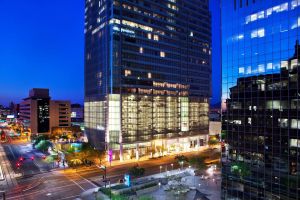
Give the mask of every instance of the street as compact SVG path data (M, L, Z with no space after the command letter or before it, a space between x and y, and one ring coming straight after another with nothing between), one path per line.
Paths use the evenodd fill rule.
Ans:
M104 176L104 171L95 165L88 167L68 168L64 169L60 168L53 168L53 163L47 163L43 158L44 154L37 150L32 148L32 144L26 140L22 140L9 138L6 143L2 143L0 146L1 156L1 165L6 178L5 181L1 181L2 189L6 191L6 199L26 199L30 200L41 199L51 199L60 200L67 199L74 199L79 196L83 192L96 187L104 186L103 178ZM107 167L107 179L109 179L111 183L116 183L123 178L130 168L136 165L138 165L146 170L144 176L156 174L180 168L179 164L175 160L175 155L147 160L131 161L125 161L123 162L117 161L101 163ZM201 151L201 155L210 157L219 151L217 150L206 149ZM199 151L194 152L183 153L187 158L195 155L199 155ZM212 162L215 158L211 158L207 162ZM189 166L182 166L185 168Z
M39 172L35 175L28 176L23 178L17 178L18 186L8 191L6 194L7 199L74 199L79 196L82 192L95 187L104 186L102 177L103 175L103 171L95 166L90 167L81 167L77 169L68 169L62 170L62 169L46 172L32 171ZM111 181L111 183L116 183L119 179L123 178L124 174L127 173L129 168L137 164L145 169L145 176L151 175L172 169L172 163L175 170L180 167L175 161L174 156L170 156L168 157L163 157L159 159L155 159L143 161L116 165L111 167L107 166L107 176ZM188 157L199 153L198 151L184 154ZM213 153L215 151L208 150L201 153L208 155ZM31 163L30 169L37 169Z

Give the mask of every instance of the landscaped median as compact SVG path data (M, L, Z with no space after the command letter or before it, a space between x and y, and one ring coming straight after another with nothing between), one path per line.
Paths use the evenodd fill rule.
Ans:
M101 192L109 197L111 196L112 199L128 200L131 199L138 197L138 199L152 199L150 198L142 197L144 194L153 192L159 188L159 180L153 180L151 181L129 187L124 184L121 184L113 186L110 188L100 188L100 192Z

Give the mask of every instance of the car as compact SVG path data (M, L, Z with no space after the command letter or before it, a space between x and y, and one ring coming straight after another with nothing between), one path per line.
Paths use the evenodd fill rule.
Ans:
M16 165L17 168L19 169L21 165L21 163L19 162L17 162Z

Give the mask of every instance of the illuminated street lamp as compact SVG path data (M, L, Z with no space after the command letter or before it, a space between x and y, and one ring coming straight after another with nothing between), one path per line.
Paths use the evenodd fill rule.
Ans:
M183 163L185 162L181 161L180 164L181 165L181 169L183 169Z
M173 172L173 163L171 164L172 170Z
M160 172L161 174L162 167L161 165L160 168Z
M213 175L214 171L215 170L211 167L210 166L207 170L207 172L211 177Z

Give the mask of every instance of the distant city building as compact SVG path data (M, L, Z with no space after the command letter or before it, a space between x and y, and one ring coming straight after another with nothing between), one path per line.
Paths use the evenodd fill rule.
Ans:
M55 101L50 99L49 93L49 89L33 88L29 93L29 97L25 98L23 102L20 103L20 119L25 127L30 128L32 134L37 134L50 133L52 128L57 127L69 127L71 122L70 115L70 111L71 109L69 101Z
M11 113L10 108L5 107L1 105L0 106L0 119L5 120L6 120L7 116L11 115Z
M253 1L243 0L239 1L234 0L230 1L223 1L222 6L222 106L223 113L222 118L222 134L225 140L225 147L222 157L222 199L231 200L300 200L300 137L299 133L300 127L300 117L299 113L300 103L300 84L299 80L300 70L299 60L300 56L299 38L300 18L300 2L296 0L260 0Z
M16 117L14 118L19 118L20 108L20 104L14 104L14 106L12 110L12 114Z
M210 110L209 115L209 120L212 121L220 121L221 119L221 114L220 110Z
M210 121L209 124L209 135L212 136L216 136L214 135L220 136L221 132L221 129L222 125L221 121Z
M82 105L78 104L72 104L71 107L71 122L83 122L84 120L84 107Z
M208 0L184 0L172 1L168 0L154 1L141 0L137 1L114 1L86 0L85 11L85 123L85 129L90 142L96 147L108 150L111 158L121 160L146 156L160 156L175 152L194 150L207 143L209 131L209 122L208 115L211 90L211 22L208 4Z

